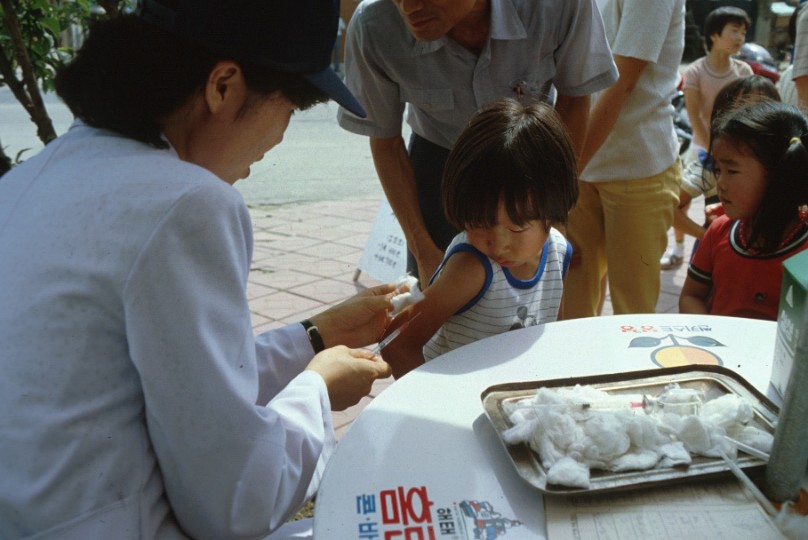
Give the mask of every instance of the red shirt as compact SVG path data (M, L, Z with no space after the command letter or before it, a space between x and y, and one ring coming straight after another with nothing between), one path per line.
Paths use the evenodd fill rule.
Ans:
M799 232L784 246L774 253L768 254L751 253L744 248L740 238L740 221L732 221L726 216L721 216L712 223L699 245L688 270L688 276L712 288L707 306L710 314L773 320L777 319L784 260L808 248L808 225L802 224Z

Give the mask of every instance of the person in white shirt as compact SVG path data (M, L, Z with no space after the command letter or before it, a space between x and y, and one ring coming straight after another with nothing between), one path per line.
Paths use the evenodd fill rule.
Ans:
M389 364L361 347L375 342L384 330L394 286L381 286L302 322L254 336L245 292L252 254L252 228L246 204L232 183L248 175L250 166L280 141L294 111L333 98L359 116L364 111L329 67L339 13L337 0L212 1L208 2L152 0L144 2L141 13L97 23L73 62L56 76L57 91L77 118L70 130L3 177L0 187L0 414L0 538L86 539L258 538L279 530L313 493L336 442L330 411L347 408L367 394L374 379L390 375Z
M597 315L604 293L603 284L607 274L611 300L615 313L646 313L654 311L660 288L660 258L667 244L667 231L671 226L681 178L681 165L678 158L678 141L673 127L671 102L679 80L679 66L684 46L685 0L600 0L600 4L608 40L621 77L615 84L595 96L579 165L582 169L578 202L570 214L567 232L575 253L565 285L562 307L563 318L576 318Z
M794 50L791 77L796 88L799 106L804 112L808 110L808 9L800 9L796 20L795 29L796 33L794 41ZM805 2L800 2L801 5Z

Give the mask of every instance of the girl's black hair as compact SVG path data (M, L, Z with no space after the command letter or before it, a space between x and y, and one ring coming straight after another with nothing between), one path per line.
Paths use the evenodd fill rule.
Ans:
M798 214L798 207L808 202L808 123L802 113L793 106L770 100L747 104L732 109L717 119L713 125L711 136L711 150L717 140L721 139L733 145L740 151L751 155L760 162L766 172L766 189L757 212L749 221L749 233L748 244L765 253L775 253Z
M447 220L457 228L481 227L488 228L497 225L500 199L504 202L509 218L518 226L532 220L545 220L565 224L570 210L576 202L578 195L577 165L572 147L565 127L552 107L538 102L526 105L509 98L491 104L475 115L461 134L452 149L444 169L442 187L442 201Z
M732 108L756 101L770 100L781 101L781 97L774 83L769 79L760 75L742 77L726 84L719 91L714 100L711 116L711 123Z
M774 84L768 78L758 75L749 75L735 80L723 86L719 91L714 100L710 121L711 125L720 117L736 107L755 102L769 100L782 101L779 92ZM701 178L703 189L707 190L706 186L713 186L712 180L705 177L712 174L713 165L711 156L702 171Z
M88 38L72 62L58 73L55 81L56 91L77 118L94 127L110 130L161 149L169 146L161 137L164 119L185 104L195 93L203 88L209 74L216 63L226 59L156 27L132 14L96 22L91 28ZM265 96L279 90L301 109L326 101L327 96L299 76L279 72L231 59L239 63L249 89L258 95Z

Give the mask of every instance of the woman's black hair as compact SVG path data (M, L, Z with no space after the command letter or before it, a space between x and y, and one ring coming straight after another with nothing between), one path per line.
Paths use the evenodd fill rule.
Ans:
M164 119L185 104L198 91L202 89L216 62L226 59L164 31L131 14L96 22L91 28L89 36L72 62L58 73L55 82L57 92L77 118L94 127L110 130L161 149L169 147L161 136ZM265 96L279 90L301 109L326 101L327 96L298 75L287 74L231 59L240 64L248 88L260 96Z
M509 98L493 103L474 116L459 137L450 153L443 173L442 196L444 211L450 223L460 229L472 227L492 227L497 224L499 204L503 200L509 217L514 224L522 225L531 220L545 220L565 224L570 210L578 198L578 184L576 160L566 129L554 109L543 103L522 104L517 100Z
M808 202L808 123L802 113L795 107L775 101L770 100L746 104L730 110L714 122L711 135L711 152L716 140L720 139L731 144L739 151L751 155L760 162L766 173L766 188L758 210L748 223L749 231L748 245L752 246L764 253L773 253L778 249L788 228L792 225L798 214L798 207Z

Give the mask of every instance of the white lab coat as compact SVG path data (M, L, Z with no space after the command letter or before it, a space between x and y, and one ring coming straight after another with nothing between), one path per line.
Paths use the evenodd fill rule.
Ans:
M78 122L67 133L1 179L0 184L0 412L0 538L260 538L284 523L312 493L335 442L326 387L318 373L302 371L314 353L300 324L253 337L245 290L252 254L252 230L248 211L238 191L203 168L181 161L173 150L159 150Z

